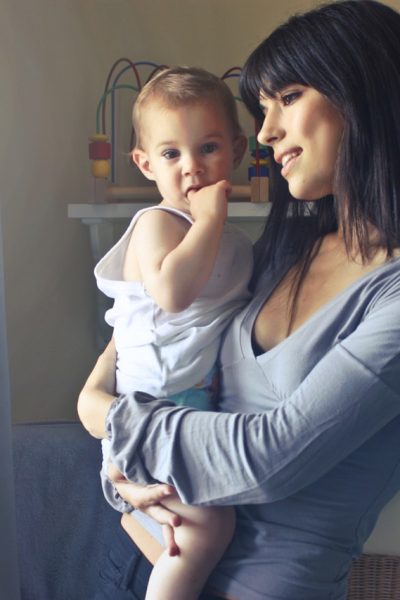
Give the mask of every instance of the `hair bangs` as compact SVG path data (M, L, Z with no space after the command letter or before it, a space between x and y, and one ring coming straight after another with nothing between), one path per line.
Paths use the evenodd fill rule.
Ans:
M260 94L270 97L275 97L281 90L290 85L296 83L307 85L306 78L297 67L296 54L296 48L297 42L286 35L285 28L282 27L263 41L249 57L242 70L240 81L240 93L247 108L257 120L262 120L263 116L260 106Z

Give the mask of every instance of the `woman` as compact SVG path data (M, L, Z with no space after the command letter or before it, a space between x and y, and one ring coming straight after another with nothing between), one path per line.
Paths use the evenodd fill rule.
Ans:
M253 301L231 324L221 350L222 391L221 413L204 413L173 407L166 401L155 401L138 393L114 399L112 347L101 358L80 397L80 413L84 424L95 436L110 436L114 466L129 480L141 483L164 482L174 487L184 502L202 505L236 505L237 525L234 539L208 583L217 597L246 600L344 600L351 559L359 554L383 506L400 488L400 216L400 117L400 16L396 11L371 0L352 0L332 4L291 19L260 44L248 59L240 83L245 104L262 123L258 139L271 147L274 159L272 212L256 248ZM175 525L174 518L156 504L170 488L164 485L142 492L144 499L138 501L124 483L116 485L125 499L143 510L153 504L148 514ZM125 538L118 568L124 570L128 555L133 565L126 589L145 584L147 564L129 539ZM124 515L123 527L144 550L141 535L130 528L131 517ZM130 598L142 598L137 590Z

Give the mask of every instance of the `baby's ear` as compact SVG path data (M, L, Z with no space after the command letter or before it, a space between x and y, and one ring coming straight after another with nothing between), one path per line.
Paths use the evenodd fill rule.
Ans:
M150 180L154 180L155 178L151 169L149 159L146 153L142 150L138 148L134 148L132 152L132 157L133 161L137 166L146 178Z
M240 134L235 138L233 143L234 145L234 168L236 169L240 164L246 151L247 147L247 139L244 135Z

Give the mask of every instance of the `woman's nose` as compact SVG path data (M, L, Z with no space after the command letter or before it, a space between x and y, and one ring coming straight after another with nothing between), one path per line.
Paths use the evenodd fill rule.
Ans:
M283 129L280 122L278 115L275 114L274 110L270 110L265 117L257 136L258 142L265 145L273 146L274 142L275 142L282 138L283 134Z

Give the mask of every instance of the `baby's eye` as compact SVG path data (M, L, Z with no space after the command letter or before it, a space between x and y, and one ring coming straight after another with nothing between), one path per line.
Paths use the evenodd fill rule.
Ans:
M289 92L291 93L287 93L281 94L281 100L284 106L287 106L292 104L297 100L300 95L300 92Z
M174 149L167 149L169 150L165 150L162 154L162 156L168 160L171 160L177 158L179 155L179 151Z
M211 142L204 144L201 148L201 152L204 154L208 154L212 153L218 148L217 144L213 142Z

